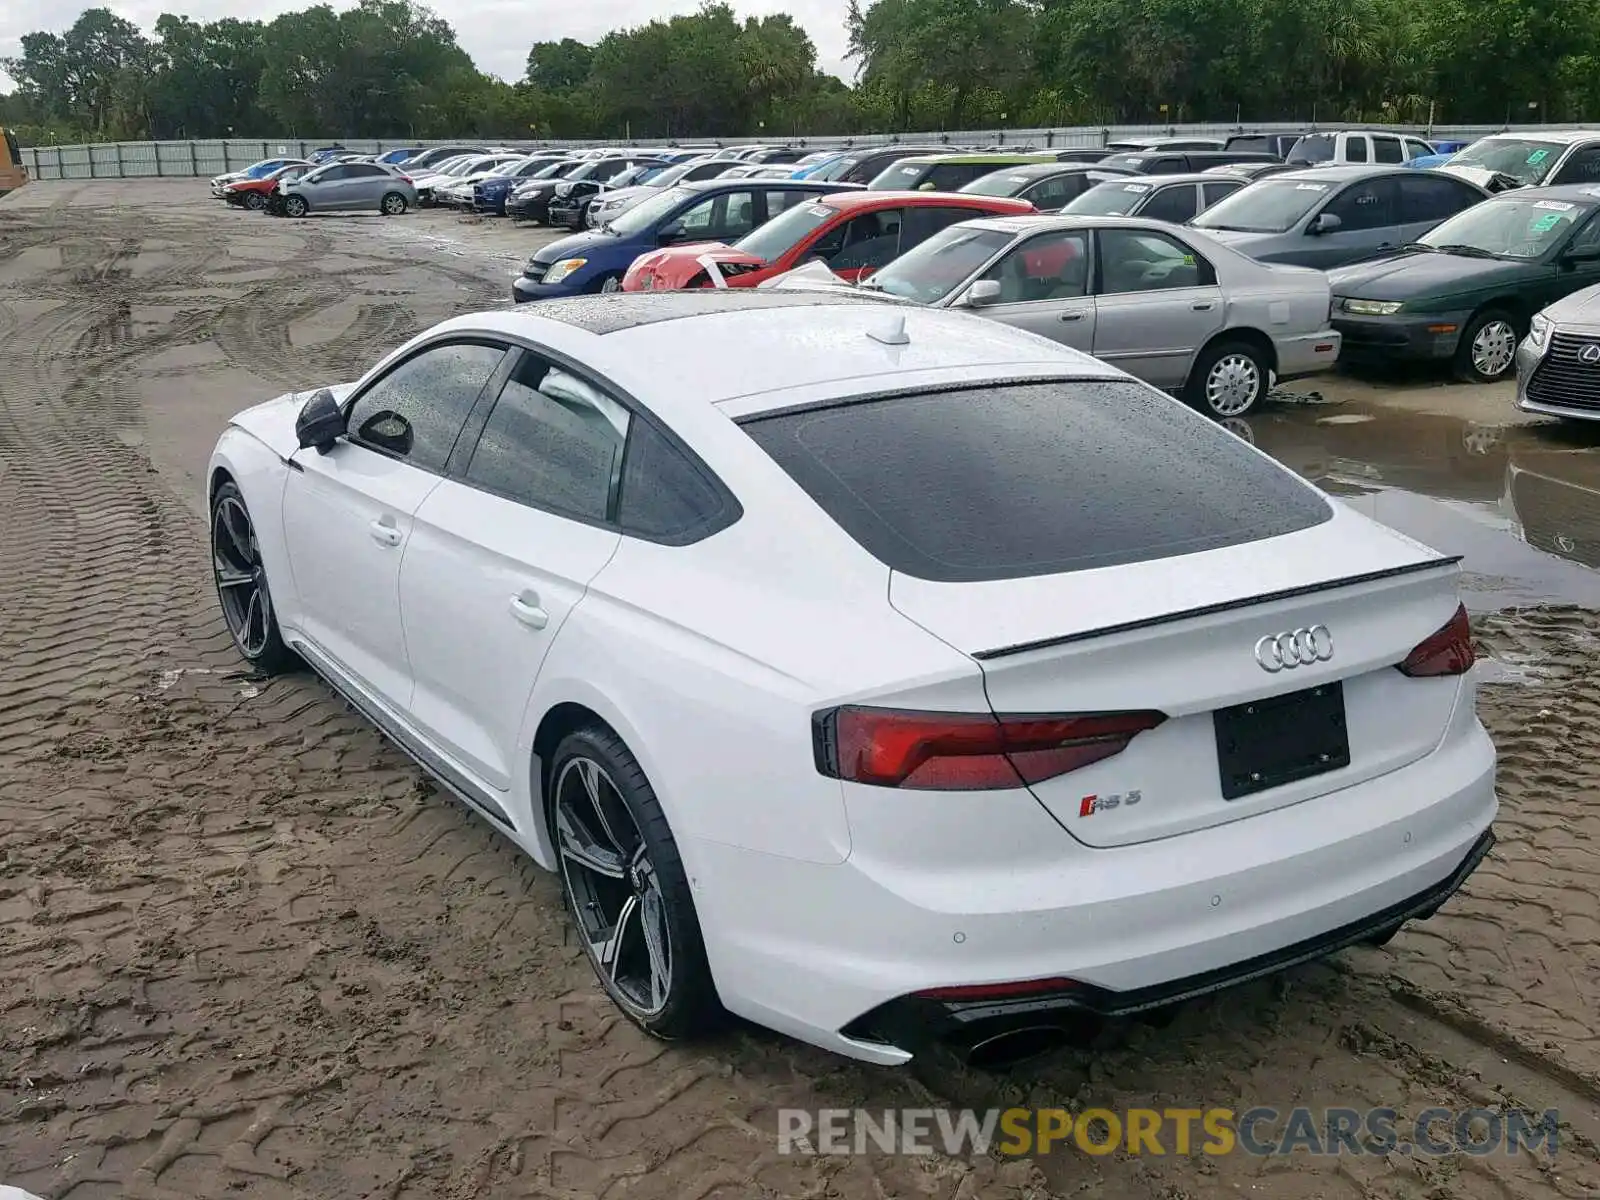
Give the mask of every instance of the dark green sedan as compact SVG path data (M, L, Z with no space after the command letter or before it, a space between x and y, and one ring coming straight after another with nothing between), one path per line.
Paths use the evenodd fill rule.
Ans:
M1518 189L1486 200L1447 219L1399 253L1329 271L1333 297L1332 327L1343 336L1341 359L1414 359L1451 361L1461 378L1482 383L1505 378L1514 368L1516 348L1535 312L1572 292L1600 281L1600 185Z

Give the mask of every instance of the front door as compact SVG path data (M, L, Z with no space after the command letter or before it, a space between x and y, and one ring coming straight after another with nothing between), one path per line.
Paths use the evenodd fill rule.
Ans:
M463 465L422 502L400 577L401 606L415 685L410 711L422 734L484 786L500 794L511 791L525 709L544 658L570 612L621 541L612 521L630 412L588 381L524 350L501 390L474 448L462 451Z
M1213 266L1189 244L1164 231L1104 228L1097 230L1094 355L1160 388L1175 389L1184 384L1195 356L1210 335L1222 327L1224 315L1222 294Z
M1338 229L1316 235L1305 233L1300 237L1301 245L1290 262L1326 270L1396 251L1402 243L1398 220L1398 188L1394 176L1382 176L1349 184L1331 198L1319 212L1339 217ZM1299 183L1296 187L1326 187L1332 185Z
M349 407L349 436L325 455L311 449L298 450L284 490L283 518L296 599L295 625L334 668L379 699L400 710L408 706L413 686L401 620L399 578L418 507L437 485L468 412L504 356L504 348L476 342L444 342L425 347L358 392Z
M1019 243L992 264L979 278L999 282L1001 291L997 300L979 309L983 316L1032 332L1085 353L1093 353L1097 316L1090 286L1092 273L1089 233L1083 229L1046 232Z

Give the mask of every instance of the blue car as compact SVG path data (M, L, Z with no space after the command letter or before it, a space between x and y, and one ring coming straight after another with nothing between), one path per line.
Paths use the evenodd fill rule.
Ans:
M1447 163L1455 157L1456 151L1422 156L1410 160L1403 165L1407 167L1417 169L1428 169L1438 167Z
M474 184L472 206L474 212L503 216L507 215L506 203L511 191L527 179L545 177L545 172L568 160L562 155L536 155L488 176Z
M807 179L825 170L845 157L844 152L839 152L827 156L818 160L798 165L792 173L790 178L799 179Z
M398 165L410 158L419 154L423 151L424 147L408 147L391 150L377 157L375 162L393 165Z
M518 302L619 290L624 273L638 256L666 245L688 242L731 242L741 238L772 217L810 197L840 191L835 184L790 179L715 179L672 186L624 211L603 228L556 240L535 252L513 284L513 299Z

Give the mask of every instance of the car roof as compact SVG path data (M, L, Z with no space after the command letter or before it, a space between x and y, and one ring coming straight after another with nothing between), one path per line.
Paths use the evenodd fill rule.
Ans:
M929 309L831 289L814 291L741 288L580 296L464 316L435 327L427 336L468 330L526 340L569 353L671 419L673 410L735 402L744 413L779 407L798 390L817 387L834 397L915 385L918 376L954 371L971 380L1031 373L1093 378L1121 378L1116 368L1017 329L968 314ZM903 320L906 342L887 345L875 337ZM692 371L661 371L661 363L694 364ZM816 353L822 334L829 352Z
M992 197L956 192L853 189L824 195L818 202L843 211L898 206L951 206L968 207L977 202L998 202L1001 207L1014 207L1019 212L1028 211L1031 207L1028 202L1005 197Z
M1023 233L1057 229L1080 228L1087 225L1128 228L1154 232L1171 231L1172 223L1149 218L1090 214L1025 214L976 218L961 223L963 227L974 227L1016 235Z
M1057 161L1052 157L1038 152L1000 153L989 153L956 152L956 153L920 154L900 160L900 165L914 164L927 165L938 163L951 163L983 165L993 163L998 167L1009 165L1020 165Z
M1155 189L1171 184L1215 183L1221 180L1226 180L1227 176L1206 172L1188 172L1180 173L1151 175L1119 174L1114 178L1102 181L1094 186L1103 186L1114 183L1135 183ZM1096 164L1089 164L1090 171L1096 169Z
M1600 184L1569 184L1556 186L1516 188L1490 196L1490 200L1510 199L1521 200L1554 200L1592 206L1600 204Z
M736 177L732 179L718 177L710 179L678 182L674 187L699 192L712 192L725 189L738 190L752 186L751 181L746 177ZM759 186L764 190L794 190L826 193L836 186L828 181L800 180L778 177L761 180Z
M1269 177L1273 180L1298 180L1345 183L1358 181L1367 178L1391 175L1415 177L1416 171L1401 164L1329 164L1321 166L1309 166L1275 174Z
M1587 129L1579 128L1560 130L1530 130L1526 131L1508 130L1486 135L1476 140L1486 140L1490 138L1501 138L1514 140L1543 141L1562 143L1572 143L1587 140L1600 139L1600 129Z

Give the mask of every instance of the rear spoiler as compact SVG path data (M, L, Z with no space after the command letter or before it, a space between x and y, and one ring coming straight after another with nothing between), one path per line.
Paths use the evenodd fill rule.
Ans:
M971 653L974 659L985 661L1078 642L1282 600L1293 599L1326 591L1454 566L1464 560L1462 555L1431 559L1359 575L1338 578L1270 593L1181 610L1149 618Z

